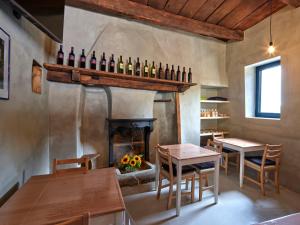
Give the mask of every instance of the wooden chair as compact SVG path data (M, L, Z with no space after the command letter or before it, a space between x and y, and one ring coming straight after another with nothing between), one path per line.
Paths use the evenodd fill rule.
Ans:
M54 225L89 225L90 223L90 213L87 213L85 214L71 218L66 221L56 224Z
M244 174L244 178L260 186L262 194L265 195L265 189L264 185L266 178L266 173L270 172L274 172L274 182L277 193L279 193L280 192L279 177L280 161L282 149L282 145L266 145L264 151L263 156L249 156L245 157L245 164L244 162L245 167L249 167L257 171L259 175L258 180L258 181L255 180L245 175Z
M215 186L213 185L209 186L208 183L208 175L213 173L215 170L215 166L213 162L207 162L203 163L193 164L193 167L195 167L199 178L199 201L203 200L202 199L203 190L204 191L210 189L211 189ZM207 145L204 147L207 148L207 149L215 151L219 153L222 153L222 144L220 143L215 142L209 139L208 138ZM203 186L202 181L205 180L205 186Z
M167 187L169 187L169 191L167 208L169 209L171 207L172 199L176 197L173 193L173 186L177 181L177 177L176 179L177 174L176 165L173 164L169 153L169 149L162 148L161 146L157 145L156 150L158 154L159 164L160 168L159 181L157 196L157 199L161 198L160 197L161 189ZM182 169L182 180L184 180L187 182L192 181L191 190L190 192L183 192L182 195L191 195L191 199L193 203L194 202L195 180L195 170L193 167L187 166L183 166ZM162 185L162 180L166 178L169 182L168 184ZM182 187L178 187L176 188L180 188Z
M225 169L225 174L228 175L228 171L229 161L230 158L236 158L236 163L231 163L237 167L237 171L239 170L239 166L240 158L239 152L238 152L234 150L228 149L230 148L224 148L223 146L222 155L221 167ZM224 138L224 133L222 132L218 133L213 133L213 140L220 138Z
M80 158L66 159L60 160L54 159L53 162L53 174L71 173L77 172L86 173L88 172L89 164L89 158L85 157L84 158ZM58 169L58 166L61 165L66 165L69 164L75 164L82 165L79 167L63 169Z

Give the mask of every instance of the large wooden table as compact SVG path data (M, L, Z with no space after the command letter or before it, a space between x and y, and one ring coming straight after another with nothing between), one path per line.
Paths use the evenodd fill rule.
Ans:
M44 175L32 177L6 204L0 208L0 225L35 225L54 224L75 216L88 212L91 214L91 224L100 224L104 217L115 220L111 223L118 224L123 224L124 218L125 207L120 189L114 168L106 168L104 169L92 170L85 174Z
M182 166L195 164L205 162L215 162L214 181L214 191L215 203L219 202L218 201L219 183L219 169L220 153L215 152L211 150L206 149L196 145L190 144L178 144L174 145L166 145L161 147L169 149L173 164L176 164L177 170L177 177L176 200L176 215L178 216L180 215L181 199L181 188ZM159 174L159 169L160 171L158 160L158 154L156 154L156 189L158 184Z
M244 164L245 152L263 151L265 146L264 144L259 143L241 139L237 138L215 138L216 142L219 142L223 144L223 148L224 147L235 150L239 152L240 152L240 186L242 189L243 185L244 169Z

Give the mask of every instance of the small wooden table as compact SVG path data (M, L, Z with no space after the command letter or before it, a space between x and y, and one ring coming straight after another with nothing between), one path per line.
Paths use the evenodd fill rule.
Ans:
M0 208L0 221L1 225L35 225L54 224L68 219L74 216L81 215L89 211L91 215L91 224L102 221L103 217L107 218L106 214L110 216L109 220L113 219L113 224L123 224L124 220L125 206L114 168L105 168L105 169L90 170L87 174L81 174L45 175L32 177L9 201Z
M222 146L230 149L235 150L240 152L240 185L241 189L243 187L244 167L244 162L245 152L263 151L265 146L264 144L254 142L237 138L216 138L215 141L223 144L224 145Z
M177 170L177 177L176 200L176 215L178 216L180 215L181 199L181 188L182 166L189 165L206 162L214 162L215 166L214 177L214 189L215 203L219 202L218 201L219 183L219 163L221 155L218 153L201 147L196 145L190 144L177 144L173 145L166 145L161 147L169 149L173 164L176 164ZM156 188L157 190L159 175L159 169L160 171L158 160L158 154L156 154Z

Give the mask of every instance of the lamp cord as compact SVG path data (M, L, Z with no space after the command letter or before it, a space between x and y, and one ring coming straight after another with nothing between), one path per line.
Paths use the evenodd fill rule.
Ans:
M272 42L272 0L270 0L270 42Z

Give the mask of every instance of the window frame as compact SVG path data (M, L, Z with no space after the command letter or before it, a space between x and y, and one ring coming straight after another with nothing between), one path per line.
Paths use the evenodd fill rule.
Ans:
M255 93L256 91L255 108L255 117L264 118L280 118L281 114L281 110L280 108L280 113L269 113L261 112L261 79L262 71L266 69L271 68L282 64L280 60L278 60L276 61L259 66L256 67L256 86ZM282 81L281 84L282 86Z

